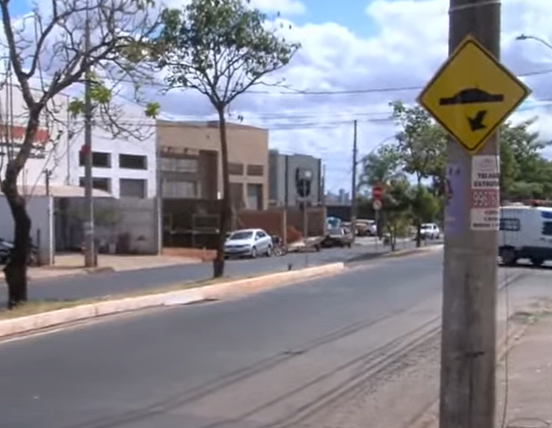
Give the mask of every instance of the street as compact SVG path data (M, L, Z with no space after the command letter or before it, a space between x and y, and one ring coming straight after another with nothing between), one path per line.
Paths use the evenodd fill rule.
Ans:
M0 411L2 426L13 428L110 428L121 427L144 428L258 428L262 427L343 428L406 426L434 397L437 391L442 263L442 251L396 259L378 259L366 264L356 265L342 274L257 294L251 297L184 307L178 306L105 319L71 328L1 344ZM552 270L500 269L499 281L523 275L512 287L534 277L542 288L551 282Z
M147 289L164 287L178 283L193 281L206 280L212 277L212 263L204 263L120 272L105 272L81 276L61 277L29 281L29 295L31 300L69 300L100 297L117 294L133 292ZM333 248L311 253L292 253L282 257L260 258L253 260L227 260L225 276L232 277L246 276L288 270L288 264L293 270L320 264L338 262L348 262L360 257L369 257L389 249L380 244L374 245L355 246L350 249ZM4 305L6 300L6 288L0 282L0 305ZM413 242L406 242L398 245L398 249L415 247Z

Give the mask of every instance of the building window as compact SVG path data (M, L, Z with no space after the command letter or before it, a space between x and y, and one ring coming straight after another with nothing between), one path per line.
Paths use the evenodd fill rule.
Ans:
M119 154L119 167L124 169L128 169L147 170L147 160L146 156L139 155Z
M262 209L262 185L258 184L247 184L247 209L260 210Z
M93 178L92 183L93 190L94 189L101 190L106 192L111 193L111 179L107 178ZM79 182L79 186L81 187L85 187L85 179L80 177Z
M119 186L120 184L119 194L120 192L120 197L125 197L138 198L142 199L147 197L147 181L142 179L120 179Z
M160 168L162 171L179 172L193 173L197 173L199 168L199 164L198 159L194 158L188 158L166 157L162 157L160 160Z
M502 231L520 231L521 226L520 221L519 219L515 218L501 218L500 221L499 225L499 229Z
M111 154L102 152L92 152L92 166L96 168L111 168ZM79 165L85 167L86 157L81 151L79 154Z
M542 233L542 235L546 235L548 236L552 235L552 222L543 222Z
M240 163L229 163L228 167L229 173L229 175L239 176L243 176L244 172L244 164Z
M164 180L162 184L162 194L164 198L181 198L194 199L199 197L199 187L197 182L193 181L170 181Z
M251 165L247 165L247 175L250 176L263 176L264 174L264 167L265 166L261 165L249 164Z

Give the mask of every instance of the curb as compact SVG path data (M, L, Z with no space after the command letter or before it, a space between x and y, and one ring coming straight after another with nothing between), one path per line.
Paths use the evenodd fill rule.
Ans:
M43 329L98 317L175 304L183 305L198 302L243 296L255 292L274 288L291 281L301 281L316 277L338 273L344 270L344 263L333 263L326 265L265 275L257 277L232 281L189 289L137 297L132 297L115 300L81 305L70 308L56 310L28 316L0 321L0 338L4 338Z
M443 244L436 244L438 245L433 245L422 247L410 249L400 250L383 254L381 257L387 257L385 258L394 257L399 257L406 256L414 254L436 251L443 248Z

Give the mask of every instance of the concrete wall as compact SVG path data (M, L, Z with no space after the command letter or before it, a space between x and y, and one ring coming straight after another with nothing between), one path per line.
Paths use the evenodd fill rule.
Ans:
M243 183L243 200L247 202L247 184L260 184L262 188L262 208L266 208L268 204L268 130L239 124L228 123L227 128L229 159L230 164L243 164L243 174L231 174L230 179L231 183ZM210 150L220 153L220 143L218 123L212 122L177 122L157 120L157 141L161 148L179 151L186 149L190 155L198 155L200 150ZM264 174L257 176L247 174L247 165L262 165ZM222 171L221 156L218 156L218 190L222 196Z
M298 196L296 186L296 172L297 168L308 169L312 171L313 175L313 179L311 183L311 195L309 199L311 203L318 204L322 202L321 187L321 163L320 159L307 155L298 154L290 155L281 154L276 151L271 151L269 165L271 169L269 175L271 180L270 185L270 194L271 204L278 206L297 206L298 202Z
M31 219L31 232L30 234L33 244L39 246L39 263L48 265L53 263L54 251L53 216L53 201L51 197L41 196L35 196L27 200L27 210ZM0 237L11 241L14 237L14 224L11 212L5 196L0 195Z
M110 247L120 254L157 254L161 251L160 247L158 217L156 213L156 204L154 199L143 199L125 198L121 199L103 198L95 198L95 234L99 247L106 249ZM56 198L56 242L58 251L76 250L84 241L83 226L86 211L85 198Z

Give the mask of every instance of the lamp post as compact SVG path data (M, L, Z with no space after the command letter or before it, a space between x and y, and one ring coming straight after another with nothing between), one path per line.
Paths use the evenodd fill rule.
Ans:
M543 39L539 37L534 36L530 35L522 34L518 36L517 35L516 40L522 41L529 40L534 40L542 44L551 50L552 50L552 44Z

